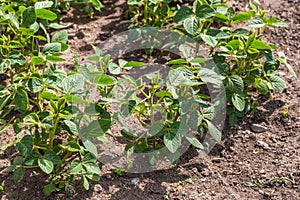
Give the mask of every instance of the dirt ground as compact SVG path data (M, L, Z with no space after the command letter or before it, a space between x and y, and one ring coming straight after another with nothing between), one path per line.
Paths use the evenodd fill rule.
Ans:
M216 145L207 157L199 157L199 150L191 147L183 156L176 165L168 169L142 174L126 174L122 176L113 173L112 169L103 167L100 181L92 184L89 191L85 191L79 184L73 196L68 196L62 191L49 197L43 195L43 186L46 182L46 176L39 171L27 171L25 177L21 183L15 184L12 179L12 173L1 175L0 184L4 187L4 191L0 191L0 199L31 199L101 199L136 200L141 199L146 200L167 199L193 199L197 200L216 199L274 199L295 200L300 199L300 88L300 80L294 80L283 65L280 70L280 76L287 81L287 89L280 93L276 93L271 101L265 96L257 96L260 105L253 115L244 118L235 129L226 126L223 131L223 139L221 143ZM127 30L128 25L120 23L123 19L123 14L127 7L125 0L119 0L114 3L104 2L103 12L99 13L91 20L84 16L84 12L78 8L74 9L64 17L63 23L71 25L67 30L70 36L68 58L72 58L73 53L80 52L79 60L92 53L90 44L99 45L105 40L115 34ZM300 2L287 0L270 1L264 0L261 4L262 8L270 10L270 15L281 18L290 23L289 28L276 29L268 28L264 39L279 46L280 51L284 51L296 72L300 76L299 62L300 58ZM0 171L8 166L15 152L14 148L10 148L0 154ZM13 138L13 133L9 132L0 135L0 146L5 144ZM262 187L255 186L251 187L247 186L247 182L256 183L260 180L274 182ZM266 132L256 133L250 127L257 123L267 128ZM240 10L244 9L245 1L233 2ZM282 117L282 113L288 106L289 110L287 119Z

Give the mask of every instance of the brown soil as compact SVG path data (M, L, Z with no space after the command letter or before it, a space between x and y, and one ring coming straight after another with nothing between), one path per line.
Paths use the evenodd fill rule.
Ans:
M116 199L129 200L142 199L163 199L164 194L170 199L278 199L295 200L300 199L300 149L299 145L300 139L300 81L292 78L285 67L281 67L280 74L287 82L289 87L281 93L274 94L273 99L269 101L268 97L261 96L257 97L260 105L254 115L243 119L236 130L226 126L223 131L223 139L221 143L216 145L207 157L200 157L197 149L191 148L187 151L176 165L169 169L141 174L127 174L120 176L114 173L108 168L102 168L102 176L99 182L92 183L90 191L85 191L79 184L76 193L72 196L66 195L63 191L48 197L43 196L43 186L46 182L46 176L39 171L27 171L24 180L17 185L13 182L11 173L0 176L0 185L4 186L4 191L0 191L0 199ZM123 20L123 14L127 7L125 0L120 0L114 3L103 2L105 7L102 13L98 14L91 20L84 16L84 12L78 8L74 9L64 17L63 23L73 23L67 31L71 36L69 41L70 47L67 58L71 59L74 52L80 52L80 60L92 53L90 44L98 45L103 41L115 34L127 30L127 25L119 23ZM284 19L290 23L289 28L279 29L270 28L266 30L266 35L264 39L279 46L280 50L285 52L299 77L300 75L299 62L300 58L299 50L300 44L300 3L285 0L271 1L264 0L261 6L269 10L271 15ZM0 153L0 171L8 166L16 152L12 147ZM260 180L270 180L285 177L293 182L274 183L263 187L246 187L247 182L256 182ZM0 136L0 146L12 140L14 136L12 132L8 132ZM262 133L253 133L250 128L254 123L267 127L267 131ZM288 106L289 110L287 119L282 117L282 113ZM242 10L246 2L234 2ZM132 180L136 178L140 179L137 184L132 184ZM191 177L192 183L183 181Z

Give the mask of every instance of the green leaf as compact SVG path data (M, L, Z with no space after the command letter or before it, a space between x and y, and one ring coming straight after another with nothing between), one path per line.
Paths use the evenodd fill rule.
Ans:
M40 95L41 98L48 100L57 100L58 98L58 97L54 92L46 91L44 93L43 91Z
M244 91L244 85L243 80L240 76L236 75L233 75L225 79L226 87L228 89L231 91L235 92L240 93Z
M91 0L91 2L93 5L95 10L100 11L101 11L102 6L102 2L101 4L100 0Z
M211 83L217 85L223 84L222 83L222 79L223 81L224 77L218 74L214 71L210 69L206 68L201 68L198 73L198 76L200 76L201 80L205 82L206 83Z
M254 48L262 50L265 49L272 49L271 46L270 46L262 41L260 40L256 40L256 39L251 43L251 47Z
M53 12L49 10L45 9L41 8L43 9L37 9L35 10L36 12L37 19L38 18L44 19L52 21L56 19L57 17L57 15Z
M213 37L208 35L202 34L200 35L202 40L208 45L212 47L216 47L217 43L218 45L218 40L217 42L216 38Z
M293 77L297 79L297 76L294 70L290 64L288 64L286 57L284 53L285 52L278 52L278 54L280 62L286 65L290 73Z
M71 93L82 92L84 89L84 79L83 75L79 74L74 74L69 76L68 76L63 79L62 82L62 86L63 90L67 93Z
M265 26L265 24L264 20L258 17L255 17L248 21L247 25L250 27L255 28L260 28Z
M215 12L213 8L212 9L209 5L203 4L205 5L198 6L195 11L196 14L199 18L204 19L209 18L213 16L214 16Z
M32 57L32 60L31 60L34 65L39 65L44 63L44 59L40 57L36 56Z
M59 43L50 43L46 44L43 48L43 52L45 55L50 54L60 53L61 51L61 44Z
M189 17L193 15L193 11L188 7L184 6L182 6L177 12L175 16L174 17L174 22L179 22L184 20Z
M12 51L8 54L10 55L6 58L8 59L10 64L12 65L17 64L22 65L26 64L26 59L20 52L16 51Z
M249 12L243 12L236 15L231 18L231 24L235 24L246 21L250 19L255 15L255 12L251 11L247 11Z
M89 136L96 137L102 136L103 134L109 130L111 124L111 120L109 119L98 119L100 120L95 120L91 122L88 126L80 130L80 133L84 134L82 135L88 134Z
M35 9L32 7L28 7L22 14L22 24L25 26L29 26L35 23L37 17L36 14Z
M222 141L221 140L222 133L209 121L207 119L206 122L208 126L208 131L213 138L218 142Z
M55 33L52 38L52 42L58 42L67 43L68 39L68 32L66 30L62 30L62 31Z
M136 101L134 100L129 100L128 103L123 103L121 106L121 113L122 115L127 117L128 116L132 113L136 105Z
M87 150L88 151L96 157L98 156L98 151L96 146L95 145L90 139L84 137L83 136L82 141L84 145L84 146Z
M88 179L84 176L82 176L82 180L84 188L87 190L89 190L89 184Z
M148 131L152 136L159 135L165 131L166 131L165 126L164 128L164 123L160 122L155 122L153 123L152 123Z
M49 174L53 171L54 167L53 162L44 158L39 158L38 160L38 164L42 171L43 171L48 174Z
M118 65L114 63L111 63L109 66L109 72L114 75L117 75L121 73L122 72L122 68Z
M266 82L263 80L259 78L256 78L255 81L255 86L258 91L262 94L267 94L268 90L268 86Z
M95 76L94 84L95 82L97 85L104 86L114 85L116 81L114 78L114 77L102 74L97 74L97 76Z
M96 174L99 175L100 173L100 169L98 165L94 162L93 162L87 161L89 162L84 162L83 165L86 169L88 173Z
M54 29L58 29L67 28L68 26L63 25L53 22L55 23L51 23L47 26Z
M47 8L51 8L53 4L53 2L51 1L42 1L40 2L36 2L34 5L35 9Z
M173 127L173 130L169 132L167 132L164 136L164 143L168 149L171 153L175 153L177 151L181 144L181 137L179 133L178 132L178 127L174 127L174 123L171 128L172 129Z
M57 191L58 190L55 185L51 183L52 184L48 184L44 186L43 191L46 196L50 196L52 193Z
M124 68L133 67L140 67L145 65L145 63L143 62L130 61L128 62L123 66Z
M68 120L64 120L64 124L67 126L68 130L68 132L69 132L77 136L79 136L79 132L76 124L72 121Z
M61 62L66 60L58 56L48 55L46 55L46 60L48 61L57 62Z
M0 91L0 110L1 110L6 106L8 102L11 98L11 95L9 91L7 90L2 90L4 91Z
M79 152L81 149L80 145L74 141L72 141L68 142L68 144L66 145L66 149L71 152Z
M211 106L212 107L203 108L203 116L207 119L212 120L215 116L215 108Z
M269 76L269 78L273 86L276 91L281 91L285 89L286 88L286 84L284 80L279 77L275 75L271 75L273 76Z
M25 171L25 168L21 166L22 167L18 167L14 172L13 176L13 180L17 183L18 183L23 179Z
M16 93L14 101L16 106L16 108L19 112L23 112L27 110L28 109L29 101L28 96L26 91L22 89L18 89L17 93Z
M166 63L168 65L174 65L183 64L187 64L187 61L183 59L174 59L176 60L172 60Z
M42 82L40 82L42 81L36 78L31 78L27 81L26 86L27 88L30 92L35 93L42 91L44 87Z
M134 29L129 29L128 32L128 41L131 42L132 42L138 39L141 35L141 29L139 28L132 28Z
M61 158L53 151L46 151L44 155L44 157L45 159L53 162L53 164L59 164L61 162Z
M20 156L16 156L13 161L13 165L22 165L24 161L24 158Z
M194 146L201 149L205 149L204 148L200 141L194 136L190 134L188 134L185 136L188 141Z
M10 20L12 25L18 29L20 28L19 25L19 21L18 20L13 13L9 13L9 18Z
M234 106L237 110L242 111L245 109L245 105L246 103L244 97L240 96L242 95L237 94L233 94L231 99Z
M184 20L184 24L183 24L186 31L190 34L194 36L195 35L200 31L198 31L200 24L200 23L198 19L199 18L194 17L190 17Z
M84 169L81 162L78 160L74 160L71 162L70 169L70 173L73 174L77 174L83 171Z

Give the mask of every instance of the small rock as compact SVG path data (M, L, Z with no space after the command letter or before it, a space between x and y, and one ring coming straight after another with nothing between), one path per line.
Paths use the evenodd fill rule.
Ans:
M100 184L96 184L94 187L94 191L99 193L100 192L103 190L102 186Z
M201 178L200 180L203 182L207 181L206 180L206 178Z
M202 171L201 174L202 176L207 177L211 175L211 172L207 169L206 169Z
M140 179L138 178L134 178L131 180L131 184L134 185L138 184L140 181Z
M262 169L261 171L260 169L260 174L264 174L265 172L266 171Z
M107 179L111 179L112 178L110 174L106 174L108 175L105 175L106 180Z
M192 170L195 174L196 173L198 172L198 169L195 167L193 167Z
M212 162L216 163L220 163L221 162L221 158L214 158L213 157Z
M271 149L267 143L259 140L259 142L258 140L256 145L260 147L261 147L266 150L270 150Z
M257 124L252 124L251 127L250 127L253 132L257 133L261 133L266 131L269 129L267 127Z

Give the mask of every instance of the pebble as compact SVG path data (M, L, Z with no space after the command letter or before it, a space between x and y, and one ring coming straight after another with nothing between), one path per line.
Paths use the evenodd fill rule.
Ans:
M253 132L257 133L261 133L266 131L269 129L267 127L257 124L252 124L251 127L250 127Z
M221 162L221 158L214 158L213 157L212 162L216 163L220 163Z
M138 178L134 178L131 180L131 184L134 185L138 184L140 181L140 179Z
M201 174L202 176L207 177L211 175L211 172L207 169L206 169L202 171Z
M193 167L192 170L195 174L196 173L198 172L198 169L195 167Z
M266 142L262 141L258 140L260 141L257 141L257 146L261 147L266 150L270 150L271 148L270 147Z
M101 185L100 184L96 184L94 187L94 191L97 192L101 192L103 189Z

